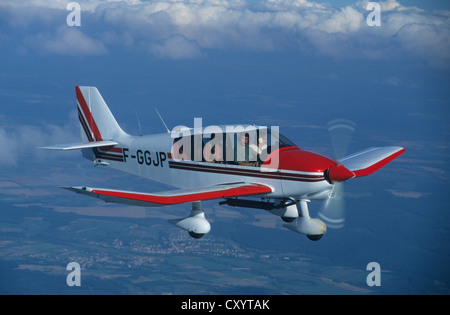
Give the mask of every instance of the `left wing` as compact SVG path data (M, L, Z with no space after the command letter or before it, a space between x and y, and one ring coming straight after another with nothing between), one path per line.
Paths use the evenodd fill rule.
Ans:
M104 200L106 202L110 202L150 207L169 205L214 199L253 195L266 194L272 192L272 188L268 186L260 184L244 183L235 183L233 184L223 184L201 189L191 190L176 190L155 194L98 188L80 187L82 186L72 187L61 187L61 188Z
M94 141L82 143L64 144L49 146L45 147L41 147L38 149L57 150L64 150L62 151L71 150L82 149L103 147L114 146L118 145L118 142L112 141L105 141L101 140L103 141Z

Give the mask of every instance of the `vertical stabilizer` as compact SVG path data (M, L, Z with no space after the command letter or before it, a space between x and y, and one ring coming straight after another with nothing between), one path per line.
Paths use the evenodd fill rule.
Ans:
M124 132L120 127L96 87L82 86L76 86L76 96L78 104L78 112L81 128L82 138L87 141L117 140L126 134Z

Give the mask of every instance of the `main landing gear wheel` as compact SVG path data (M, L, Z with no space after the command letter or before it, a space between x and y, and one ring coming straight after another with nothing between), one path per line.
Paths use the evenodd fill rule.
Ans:
M324 234L320 234L318 235L307 235L308 239L312 240L313 241L317 241L321 239L323 235Z
M197 233L190 231L188 232L191 237L197 239L198 239L204 236L204 234Z

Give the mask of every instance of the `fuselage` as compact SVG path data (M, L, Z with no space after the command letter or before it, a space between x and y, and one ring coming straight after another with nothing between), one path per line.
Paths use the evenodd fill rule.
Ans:
M274 132L265 135L269 140L269 147L264 151L256 149L257 141L242 146L243 155L247 154L247 161L238 161L240 146L238 132L211 133L203 131L190 134L182 139L167 133L139 137L126 135L115 140L120 144L114 147L99 148L84 154L88 158L96 162L122 171L183 189L192 189L239 182L264 184L272 188L272 193L264 197L273 198L287 198L326 199L333 185L326 179L325 171L337 162L316 153L302 150L286 138ZM244 133L251 134L253 129L247 126ZM256 137L261 135L257 132Z

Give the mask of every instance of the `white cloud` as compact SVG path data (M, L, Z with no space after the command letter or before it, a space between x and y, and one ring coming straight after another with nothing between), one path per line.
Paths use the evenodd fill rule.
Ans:
M176 59L186 59L195 58L201 56L202 54L198 46L194 43L181 36L175 36L165 40L160 44L156 44L152 45L150 49L152 53L158 56L163 58Z
M8 127L6 123L2 123L0 127L0 145L3 149L0 155L0 169L7 167L19 165L28 161L41 160L55 158L59 155L53 151L39 150L38 147L64 143L74 143L80 141L79 128L76 124L76 111L70 112L71 123L61 126L50 124L46 124L41 126L29 125L16 125Z
M444 67L448 68L450 65L450 25L438 25L418 23L411 23L402 27L395 35L395 39L401 44L405 51L413 56L427 61L431 64L437 67Z
M46 24L30 35L27 41L34 38L33 47L55 54L101 54L107 51L110 44L118 43L125 37L127 48L147 51L161 58L196 58L204 55L208 49L231 50L250 50L269 51L293 49L345 58L356 56L360 58L393 58L406 52L413 58L445 64L450 60L449 44L450 26L449 11L428 11L402 5L395 0L378 1L381 7L381 27L369 27L365 20L370 11L365 10L368 0L357 1L352 5L338 8L325 3L302 0L230 1L218 0L164 1L152 2L138 0L112 1L88 0L81 2L82 27L78 28L62 29L67 15L63 1L30 0L23 2L5 0L0 5L0 9L5 8L7 13L0 13L0 17L23 27L46 20ZM28 14L22 15L22 10L26 5Z
M64 55L96 55L105 54L107 50L104 44L99 40L93 39L83 34L81 30L65 26L61 26L57 30L55 35L38 34L35 36L27 38L25 42L37 50L43 52Z
M344 8L334 12L326 14L329 15L325 17L317 24L317 28L324 31L328 33L341 33L345 34L352 33L358 31L362 27L365 22L363 14L352 7L348 6Z

